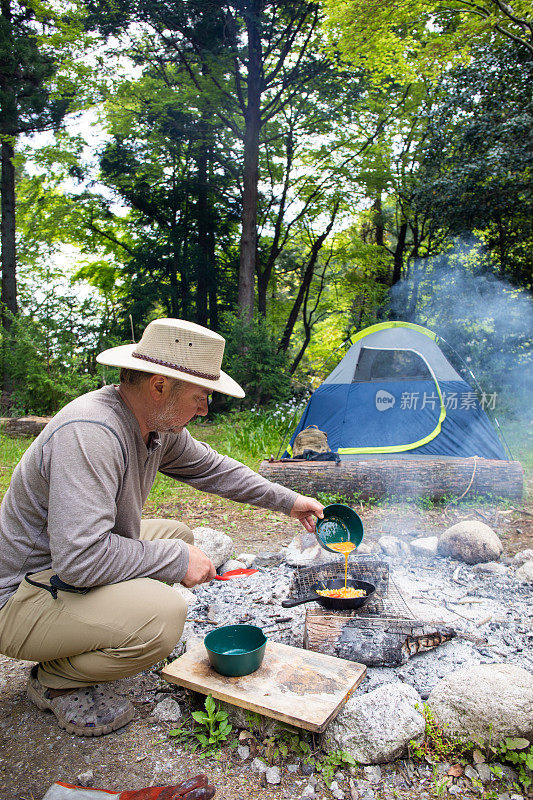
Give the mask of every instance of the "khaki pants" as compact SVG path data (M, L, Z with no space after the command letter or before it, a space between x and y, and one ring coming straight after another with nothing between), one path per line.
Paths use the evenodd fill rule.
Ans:
M104 681L110 681L136 674L168 656L181 636L188 610L181 596L172 587L155 579L138 578L92 589L85 595L59 591L57 600L45 589L34 587L24 580L0 612L0 652L12 658L39 662L38 678L42 684L50 688L66 688L88 686ZM141 538L146 540L161 539L180 539L193 544L193 532L183 523L165 520L142 520L141 525ZM47 583L54 570L47 570L32 576L32 580Z

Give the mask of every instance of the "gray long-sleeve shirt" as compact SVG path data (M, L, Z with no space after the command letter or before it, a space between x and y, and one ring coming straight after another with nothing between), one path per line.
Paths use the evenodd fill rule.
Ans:
M197 488L231 499L289 513L297 496L295 492L270 482L236 460L220 455L206 444L196 440L185 430L178 434L156 434L146 446L135 417L121 399L116 387L109 386L81 397L68 404L54 417L28 449L14 471L10 485L0 508L0 608L17 589L26 573L53 568L63 581L79 587L97 586L146 576L176 582L183 578L188 568L188 550L182 541L143 541L139 539L142 508L158 471Z

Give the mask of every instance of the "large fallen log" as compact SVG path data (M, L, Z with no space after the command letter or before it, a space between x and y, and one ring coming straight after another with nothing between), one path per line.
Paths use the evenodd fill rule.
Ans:
M27 416L19 418L0 417L0 427L7 433L11 435L16 435L37 436L51 419L50 417Z
M455 499L479 496L520 500L523 496L523 469L520 462L477 458L436 457L388 458L384 457L340 462L317 462L282 460L262 461L258 472L270 480L304 494L315 496L319 492L342 495L348 499L361 500L389 498L427 498L431 500Z

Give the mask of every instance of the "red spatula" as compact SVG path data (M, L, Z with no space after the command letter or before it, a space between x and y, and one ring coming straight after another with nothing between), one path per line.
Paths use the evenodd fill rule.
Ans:
M238 569L230 570L226 572L222 575L215 575L215 580L221 580L223 581L228 580L234 577L244 576L251 575L259 571L256 569L250 569L240 568Z

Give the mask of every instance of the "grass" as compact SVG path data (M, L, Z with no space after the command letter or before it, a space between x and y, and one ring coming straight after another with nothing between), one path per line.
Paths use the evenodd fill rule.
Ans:
M259 412L254 410L218 415L211 422L198 422L188 427L193 437L209 444L216 450L240 461L257 471L262 460L277 454L287 429L287 422L292 416L293 409L289 409L289 414L283 409ZM526 500L533 496L533 431L524 431L524 422L513 421L502 424L503 432L514 459L521 462L525 473ZM34 439L30 437L15 437L7 435L0 430L0 496L4 494L9 484L13 470L25 451ZM175 498L177 484L172 479L159 474L147 499L155 512L158 506ZM180 498L191 500L199 494L196 490L180 485Z

